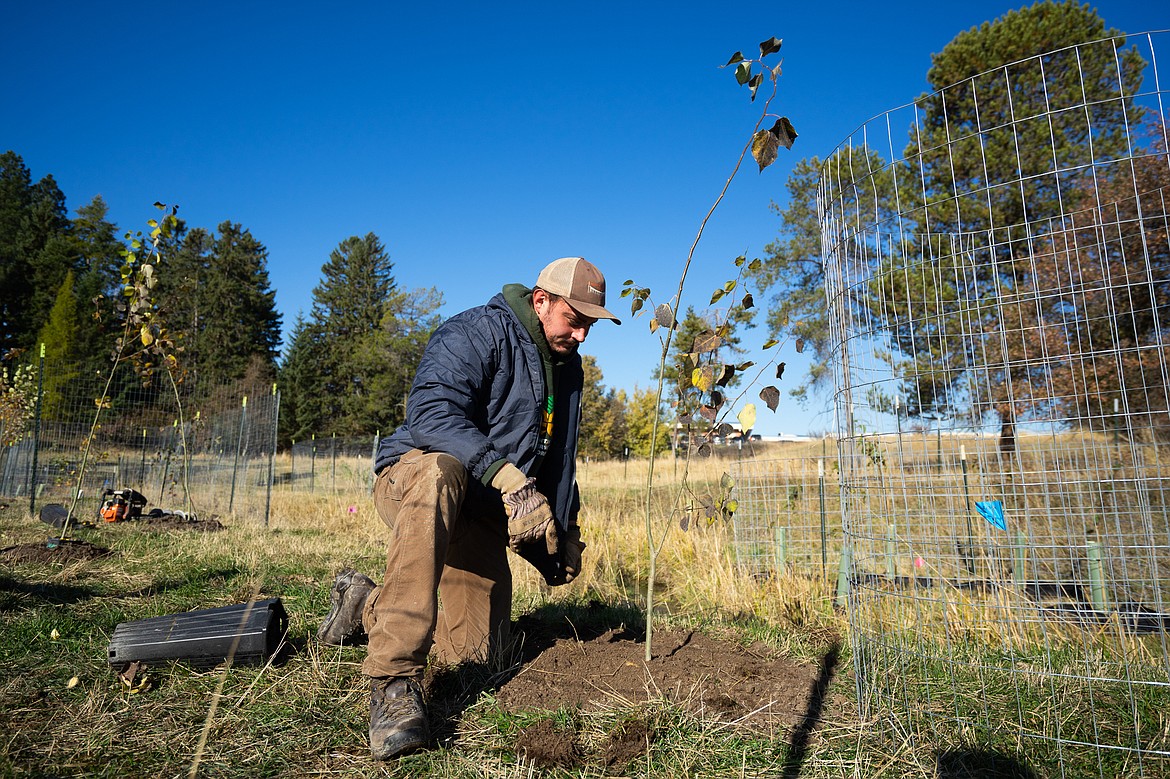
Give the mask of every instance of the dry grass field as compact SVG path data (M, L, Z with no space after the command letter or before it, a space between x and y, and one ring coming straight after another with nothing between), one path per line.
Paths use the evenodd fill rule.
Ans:
M846 617L834 607L835 583L804 575L748 575L736 565L727 522L692 522L685 532L678 522L689 505L719 491L729 461L717 457L690 463L661 458L648 502L646 462L590 462L580 468L585 569L573 585L552 589L515 557L514 649L489 667L433 668L427 673L436 748L383 766L369 760L365 732L369 698L360 673L363 647L325 648L312 641L335 571L351 565L380 580L387 530L374 513L363 466L355 462L330 489L275 489L269 525L221 515L222 528L212 531L130 522L79 529L77 543L46 550L51 530L14 503L0 512L0 719L0 776L430 776L443 777L628 776L653 777L1030 776L1009 733L1000 743L924 742L890 721L868 721L858 716ZM119 622L279 596L290 619L286 641L269 664L197 668L182 662L154 664L129 684L117 677L105 658L110 636ZM655 537L667 533L657 565L654 659L643 661L648 510Z

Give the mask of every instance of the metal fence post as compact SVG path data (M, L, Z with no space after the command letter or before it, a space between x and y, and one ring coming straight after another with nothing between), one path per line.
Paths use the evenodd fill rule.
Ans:
M278 443L278 431L280 396L277 385L273 383L273 394L274 408L272 428L272 444L269 454L269 463L264 520L264 527L268 529L270 518L271 498L274 479L274 460Z
M35 514L36 491L35 484L35 477L38 461L38 456L41 424L45 354L45 345L42 341L40 348L37 397L35 407L33 446L28 477L29 491L29 508L30 514Z
M228 509L229 513L233 511L235 491L237 480L237 471L243 445L245 421L246 421L247 397L245 394L242 399L241 411L239 428L237 446L233 463L231 487Z

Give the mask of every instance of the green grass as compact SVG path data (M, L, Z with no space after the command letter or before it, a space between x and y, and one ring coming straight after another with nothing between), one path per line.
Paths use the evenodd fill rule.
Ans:
M1085 682L1026 673L1048 655L1044 646L1029 654L968 642L963 657L947 657L935 647L901 646L903 653L872 651L861 659L874 682L864 703L871 715L857 717L851 648L843 644L819 725L767 737L699 721L681 708L661 701L591 713L570 709L508 713L497 704L478 668L449 671L435 681L447 708L460 716L440 738L440 748L381 766L369 760L367 744L368 691L360 670L364 648L323 648L310 639L328 606L328 584L343 563L376 574L384 562L380 537L332 527L326 518L310 516L272 530L231 524L221 533L154 532L125 525L86 530L86 538L117 552L108 558L66 565L0 562L0 776L181 777L196 769L199 776L586 777L871 777L1048 776L1061 760L1067 776L1170 776L1170 766L1124 752L1073 747L1055 740L1088 740L1104 725L1120 738L1137 732L1146 743L1165 743L1170 696L1157 687ZM150 668L146 688L135 693L118 679L104 660L110 636L119 622L240 602L254 595L281 597L290 618L288 659L272 666L198 670L181 663ZM805 659L821 659L833 638L825 608L793 602L780 619L764 608L726 612L713 602L662 616L665 623L703 628L747 645L759 641ZM552 624L568 619L581 630L641 622L637 589L600 582L584 592L552 598L522 587L515 598L517 616L535 614ZM573 767L535 767L516 752L524 730L545 724L561 734L579 756ZM47 528L12 508L0 515L0 546L45 541ZM1053 671L1084 677L1084 647L1070 646ZM638 745L631 753L613 748L632 734ZM1007 658L1017 663L1019 674L997 673ZM891 717L899 705L916 713L912 719ZM1020 729L1047 735L1047 740L1021 739ZM811 587L782 597L805 598ZM966 699L971 709L957 711L955 702Z

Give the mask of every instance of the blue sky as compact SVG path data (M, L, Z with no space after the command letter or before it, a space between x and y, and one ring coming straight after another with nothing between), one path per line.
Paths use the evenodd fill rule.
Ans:
M721 66L738 49L751 57L771 35L783 39L783 73L773 111L790 118L800 135L795 146L761 174L748 159L709 224L697 251L682 304L705 308L713 289L733 275L736 255L760 256L779 228L771 203L785 203L787 175L802 156L824 156L865 120L909 102L924 90L931 56L958 34L1026 2L745 4L659 3L349 3L327 9L308 3L97 4L18 1L7 8L0 36L0 146L20 154L36 179L52 173L73 210L101 194L121 230L142 229L156 200L177 204L189 225L212 229L225 219L240 223L269 249L269 274L286 330L305 311L330 251L348 236L375 232L387 246L401 287L441 289L447 315L482 302L512 280L532 284L542 265L560 256L584 255L606 272L614 312L629 313L618 293L626 277L652 289L658 303L673 296L689 248L754 126L760 108ZM626 318L621 327L599 322L582 350L597 357L608 387L649 387L660 348L645 319ZM825 397L802 409L785 396L804 363L790 351L777 415L762 409L756 430L765 434L819 432L833 427ZM1110 27L1130 33L1170 27L1170 10L1152 1L1092 3ZM744 339L753 350L764 338L760 332Z

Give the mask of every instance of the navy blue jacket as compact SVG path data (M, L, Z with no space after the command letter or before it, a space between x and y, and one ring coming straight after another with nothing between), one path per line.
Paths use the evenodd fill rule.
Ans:
M553 365L555 390L552 443L543 457L537 455L546 395L545 367L540 348L501 292L486 304L450 317L434 332L425 349L408 398L406 423L380 441L373 465L377 473L412 449L447 453L462 462L475 482L486 485L504 457L537 481L537 488L546 496L561 527L576 523L580 503L575 477L576 454L583 373L579 354Z

